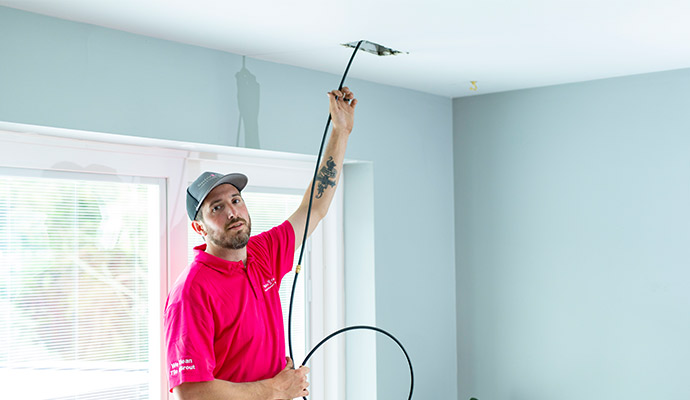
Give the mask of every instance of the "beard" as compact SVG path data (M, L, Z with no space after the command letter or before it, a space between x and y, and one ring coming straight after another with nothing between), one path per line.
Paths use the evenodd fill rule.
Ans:
M208 235L208 240L216 246L228 249L235 250L241 249L245 247L249 240L251 232L251 219L248 221L241 218L236 218L231 220L227 223L223 232L215 231L210 231ZM238 231L231 231L227 229L238 222L243 222L244 224L243 228Z

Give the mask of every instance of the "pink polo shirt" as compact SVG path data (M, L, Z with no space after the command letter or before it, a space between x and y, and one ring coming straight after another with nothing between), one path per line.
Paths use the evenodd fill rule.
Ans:
M285 367L285 345L282 312L278 290L283 276L292 269L295 247L294 231L290 222L286 221L281 225L261 234L251 237L247 246L247 268L240 262L232 262L216 257L205 252L206 244L194 248L196 252L195 260L183 272L174 285L168 297L164 315L167 352L167 370L170 390L183 382L209 381L219 379L235 382L251 382L273 377Z

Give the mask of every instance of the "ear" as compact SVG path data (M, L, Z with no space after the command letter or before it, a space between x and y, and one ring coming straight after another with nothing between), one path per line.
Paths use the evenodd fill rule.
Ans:
M191 225L194 231L203 237L205 237L207 233L206 232L204 226L199 221L195 220L191 222Z

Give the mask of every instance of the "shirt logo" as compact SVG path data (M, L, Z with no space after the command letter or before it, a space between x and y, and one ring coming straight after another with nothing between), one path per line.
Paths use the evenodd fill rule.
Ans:
M272 287L276 285L276 281L275 278L272 278L268 280L263 284L263 289L265 292L272 288Z
M192 359L181 359L176 362L171 363L171 368L170 373L172 377L186 370L195 370L196 368L194 363Z

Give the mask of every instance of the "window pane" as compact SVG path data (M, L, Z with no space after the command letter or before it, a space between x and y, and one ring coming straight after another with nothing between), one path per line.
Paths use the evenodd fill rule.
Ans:
M159 185L123 182L116 176L101 178L75 174L3 169L0 174L0 334L0 380L9 386L10 398L35 399L149 399L149 269L157 267L160 214Z

